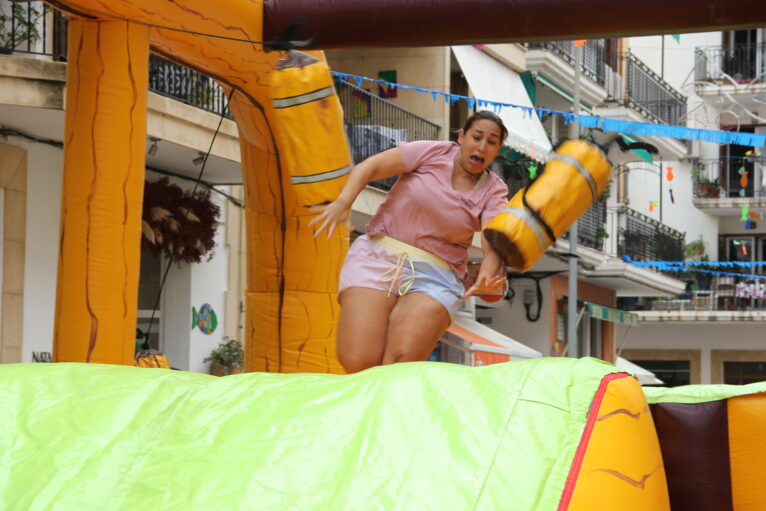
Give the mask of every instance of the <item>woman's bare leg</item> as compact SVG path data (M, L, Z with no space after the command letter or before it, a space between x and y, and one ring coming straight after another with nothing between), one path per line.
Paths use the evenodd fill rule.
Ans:
M339 297L341 308L338 327L337 346L337 357L347 373L354 373L382 363L390 314L396 303L397 296L389 296L386 291L360 287L351 287L344 290Z
M401 362L426 360L442 334L450 324L451 320L447 310L441 303L425 294L416 292L400 297L390 313L382 363L387 364Z

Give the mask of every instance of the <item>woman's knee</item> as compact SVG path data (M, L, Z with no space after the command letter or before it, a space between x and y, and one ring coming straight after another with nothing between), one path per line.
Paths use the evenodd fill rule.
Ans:
M382 362L383 365L406 362L422 361L426 360L436 344L436 339L426 338L421 335L405 336L400 335L395 340L391 339L386 347Z
M356 373L375 366L381 365L381 361L380 357L370 353L356 353L346 350L337 352L338 359L345 371L349 374Z
M423 361L427 359L429 353L426 353L422 350L409 349L404 347L399 349L387 351L382 362L383 365L388 365L398 363L419 361Z

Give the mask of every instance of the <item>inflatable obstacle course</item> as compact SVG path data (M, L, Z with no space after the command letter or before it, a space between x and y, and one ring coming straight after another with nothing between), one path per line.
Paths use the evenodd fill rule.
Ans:
M766 383L737 386L692 386L675 389L642 389L634 378L596 359L542 358L474 368L444 363L411 363L380 367L350 376L254 373L219 378L197 373L96 364L25 364L0 366L0 509L140 509L419 510L609 511L614 510L762 511L766 473Z
M353 510L361 509L432 510L458 509L577 510L626 509L667 509L667 492L656 435L640 388L634 379L601 361L546 358L475 368L439 363L411 363L376 368L352 376L254 373L219 378L188 372L89 364L35 364L0 366L0 509L216 509ZM624 479L641 480L641 489Z

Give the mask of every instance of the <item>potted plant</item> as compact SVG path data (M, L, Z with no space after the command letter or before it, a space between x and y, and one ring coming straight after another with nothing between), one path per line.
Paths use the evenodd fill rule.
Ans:
M709 258L706 254L704 239L700 238L685 245L684 250L684 257L686 261L708 262ZM693 279L692 290L710 290L712 281L712 274L701 271L697 271L691 268L688 274ZM692 268L699 270L704 270L709 269L709 266L703 265L694 265Z
M700 169L694 169L692 172L692 176L695 182L695 188L697 197L702 198L719 198L721 189L720 188L719 180L717 178L712 180L706 177L701 175Z
M700 291L701 290L708 291L711 289L713 276L711 273L697 271L693 272ZM709 257L705 255L700 258L700 262L705 262L709 261ZM705 270L710 270L710 266L701 265L698 269Z
M244 351L243 346L237 339L230 339L219 344L218 348L214 349L209 356L202 361L207 362L212 362L211 369L211 374L215 376L223 376L233 374L239 374L243 372L244 356Z
M699 239L691 242L685 245L684 250L684 256L686 260L699 261L701 257L705 256L705 246L704 241L701 236Z

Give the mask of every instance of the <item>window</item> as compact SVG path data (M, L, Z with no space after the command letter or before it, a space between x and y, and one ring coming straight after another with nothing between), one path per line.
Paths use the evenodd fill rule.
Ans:
M766 362L724 362L724 384L734 384L738 385L766 381Z
M755 242L754 237L750 236L744 237L726 237L725 242L726 260L732 262L752 262L755 254L754 246Z
M663 381L665 387L675 387L690 384L690 361L682 361L640 360L631 359L632 362L654 373L656 377Z

